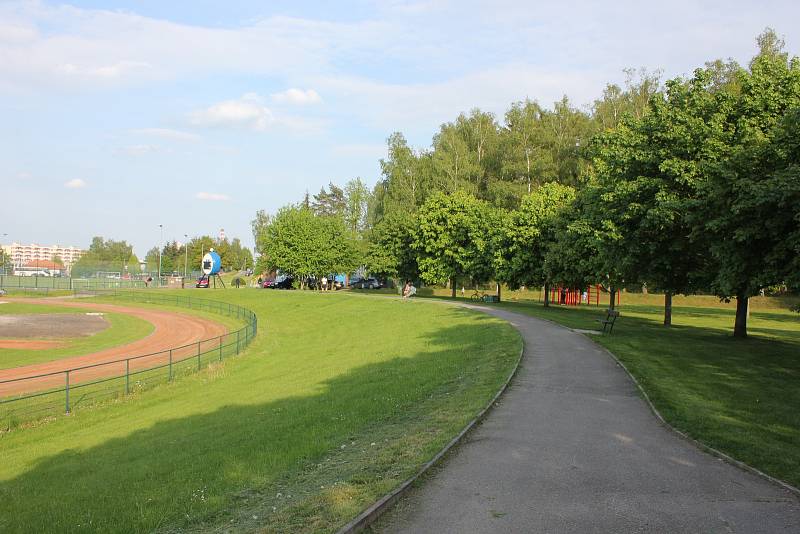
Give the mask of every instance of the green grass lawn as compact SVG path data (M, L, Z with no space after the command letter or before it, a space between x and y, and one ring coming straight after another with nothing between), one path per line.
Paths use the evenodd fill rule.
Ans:
M761 311L752 311L749 322L749 339L732 338L733 309L711 297L690 297L682 302L695 302L702 306L676 306L673 311L673 326L667 329L661 325L663 309L655 304L624 304L620 307L621 315L611 335L591 336L616 355L638 380L654 404L670 424L698 440L750 465L796 486L800 486L800 316L764 299ZM603 308L554 306L548 309L535 302L505 302L502 307L576 328L598 330L601 326L595 319L605 316ZM651 296L652 302L659 302L660 297Z
M57 348L38 350L8 349L0 348L0 369L4 369L55 360L67 357L91 353L108 348L126 344L150 335L154 329L152 324L139 318L123 314L103 312L105 318L111 324L108 328L93 335L64 339L65 345ZM35 304L11 302L0 305L0 315L22 314L83 313L94 311L89 304L84 308L70 308L52 305Z
M120 532L189 529L202 530L333 531L418 469L489 401L515 365L522 342L511 326L496 319L462 309L391 299L355 299L332 293L231 290L202 294L203 298L226 299L255 311L259 317L259 335L242 356L165 386L43 424L0 434L0 532Z

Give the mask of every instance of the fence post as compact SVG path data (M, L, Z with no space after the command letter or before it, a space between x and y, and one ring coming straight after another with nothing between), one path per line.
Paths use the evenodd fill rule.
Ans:
M68 369L65 373L65 398L66 414L70 414L70 401L69 397L70 385L69 375L70 371Z
M240 340L239 342L240 336L240 331L237 331L237 335L236 350L237 355L239 354L240 348Z
M198 341L197 360L197 368L199 372L201 368L201 358L200 345L200 341Z
M171 348L169 351L169 381L173 380L172 379L172 368L173 352Z
M222 353L222 347L223 343L222 339L223 337L221 334L219 337L219 361L221 362L223 358Z
M125 390L125 394L128 395L129 393L129 364L130 360L126 358L126 371Z

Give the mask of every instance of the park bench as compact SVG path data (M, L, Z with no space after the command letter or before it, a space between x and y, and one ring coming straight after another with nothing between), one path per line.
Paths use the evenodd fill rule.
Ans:
M606 309L606 319L597 319L596 321L603 324L603 332L605 333L608 327L608 334L612 333L614 325L617 319L620 315L619 311L611 309Z

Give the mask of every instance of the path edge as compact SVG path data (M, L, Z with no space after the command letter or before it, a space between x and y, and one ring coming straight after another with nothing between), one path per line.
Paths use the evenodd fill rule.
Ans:
M650 410L662 426L699 449L732 465L757 476L791 493L800 499L800 489L782 480L772 476L746 463L736 459L721 451L696 439L676 428L666 421L654 404L638 380L615 354L592 338L587 334L582 334L603 351L609 355L618 366L622 368L637 388Z
M484 408L449 442L430 460L425 464L413 475L392 491L386 494L359 514L359 515L337 531L337 534L354 534L362 531L373 523L388 510L403 496L410 490L415 483L433 467L449 452L462 441L465 436L480 422L481 422L498 401L508 388L519 370L525 352L525 340L519 333L522 344L519 355L513 369L499 390Z
M522 314L527 317L544 321L573 332L583 336L608 355L617 365L623 369L629 378L634 384L650 410L660 424L669 431L703 451L747 472L755 475L791 493L800 499L800 489L782 480L772 476L713 447L701 442L676 428L667 422L653 403L645 390L636 378L619 358L607 348L599 343L591 336L597 334L588 334L563 325L550 319Z

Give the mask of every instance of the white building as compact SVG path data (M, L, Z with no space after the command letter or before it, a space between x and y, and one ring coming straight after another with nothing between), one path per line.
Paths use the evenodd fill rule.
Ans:
M68 270L86 251L71 246L67 247L59 245L46 246L35 244L24 245L17 243L10 244L2 247L6 256L9 266L20 267L36 261L51 261L54 256L59 256Z

